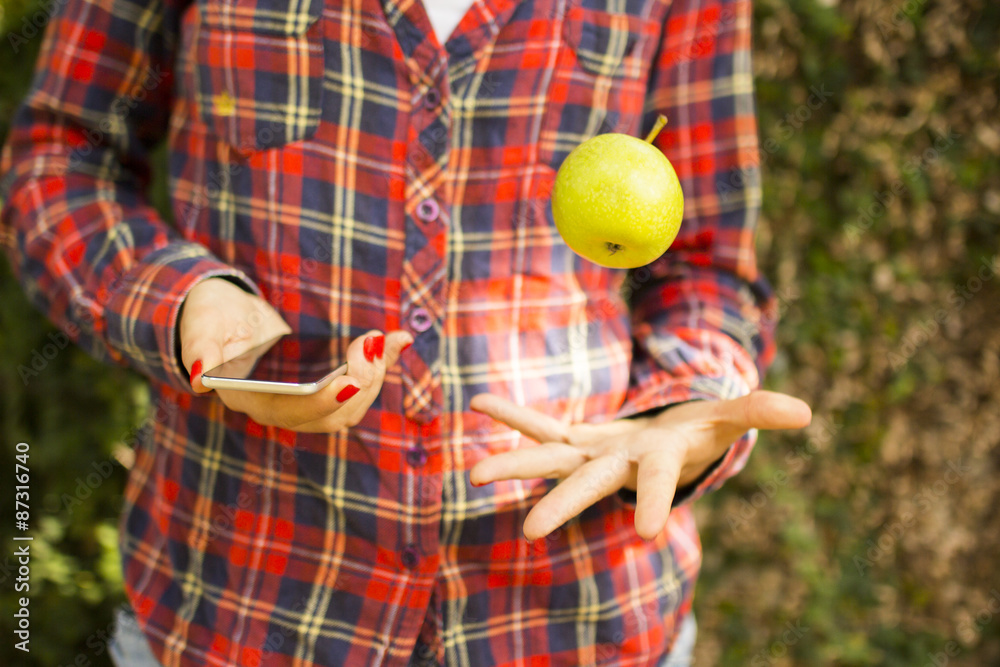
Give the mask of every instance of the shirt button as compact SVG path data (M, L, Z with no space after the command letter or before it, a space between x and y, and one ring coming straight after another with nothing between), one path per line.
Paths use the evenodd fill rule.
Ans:
M415 546L410 545L403 549L401 556L401 561L404 566L409 569L413 569L419 562L419 554Z
M421 220L428 223L437 220L440 213L440 207L434 199L426 199L418 204L416 211L417 217Z
M423 308L416 308L411 313L409 317L409 324L414 331L419 332L425 332L431 327L432 321L428 312Z
M441 100L440 94L436 88L430 88L424 96L424 104L426 109L432 110L438 106Z
M411 467L418 468L423 466L427 460L427 452L422 446L417 445L407 450L405 457L407 462Z

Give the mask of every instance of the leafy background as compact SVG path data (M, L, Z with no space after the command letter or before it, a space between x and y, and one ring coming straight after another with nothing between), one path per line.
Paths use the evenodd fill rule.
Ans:
M803 397L814 407L814 425L804 434L764 434L747 470L697 507L706 555L695 606L700 628L696 657L698 665L1000 665L1000 512L1000 277L989 269L1000 250L1000 76L1000 6L990 0L758 0L755 4L755 52L765 199L759 242L761 264L781 299L780 353L766 384ZM29 662L4 639L0 646L0 664L107 665L105 641L114 608L123 598L114 537L131 444L146 415L147 394L137 376L95 363L72 345L52 356L52 326L31 309L5 263L0 263L0 422L4 462L13 462L15 442L31 442L32 523L36 532L31 586L32 650ZM39 39L24 21L40 15L37 0L5 0L0 8L0 139L29 82ZM14 599L11 548L5 545L0 561L0 636L8 638ZM23 382L17 367L30 366L35 353L51 355L43 371ZM10 545L12 520L0 520L0 543ZM152 196L165 202L162 178ZM11 34L28 38L14 49Z

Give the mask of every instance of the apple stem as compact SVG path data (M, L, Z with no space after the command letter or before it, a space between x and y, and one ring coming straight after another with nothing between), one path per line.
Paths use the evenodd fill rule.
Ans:
M652 143L653 141L668 121L666 116L661 114L658 118L653 127L645 139L645 142Z

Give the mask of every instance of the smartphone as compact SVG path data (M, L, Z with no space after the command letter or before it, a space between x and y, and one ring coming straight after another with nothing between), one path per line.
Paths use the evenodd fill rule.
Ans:
M309 395L317 392L338 377L346 373L348 367L337 358L337 342L330 338L306 337L294 333L276 337L202 374L202 382L206 387L294 395Z

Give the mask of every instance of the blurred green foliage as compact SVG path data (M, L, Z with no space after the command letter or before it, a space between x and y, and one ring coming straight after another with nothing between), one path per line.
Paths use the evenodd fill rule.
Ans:
M706 551L696 603L699 624L698 665L864 665L1000 665L1000 618L989 611L1000 585L994 561L1000 545L1000 308L1000 277L976 282L982 262L1000 253L1000 121L998 117L1000 6L985 0L906 0L876 4L856 0L758 0L755 4L755 58L765 200L759 242L760 262L781 300L780 351L767 386L800 395L814 407L814 425L804 433L764 434L746 471L696 507ZM124 370L100 365L70 345L24 382L18 369L46 350L56 330L31 308L4 262L0 264L0 430L4 460L13 461L15 442L31 443L33 550L31 663L4 642L0 647L0 664L108 664L103 640L115 605L122 599L115 530L125 474L122 466L147 402L142 380ZM34 0L3 0L0 25L0 140L29 82L38 36L14 52L8 42L42 4ZM14 605L8 548L0 559L0 597L6 610ZM163 211L166 189L161 177L152 195ZM0 543L10 545L11 527L0 524ZM93 489L86 480L94 473L103 478Z
M755 1L755 58L764 185L764 215L758 244L761 266L781 298L780 352L767 386L802 396L814 407L814 424L805 434L764 434L746 471L697 508L705 549L705 565L695 605L701 631L698 664L803 665L1000 665L1000 616L996 615L998 520L997 446L1000 442L1000 308L1000 276L980 281L980 267L1000 253L1000 122L998 118L1000 6L990 2L910 0L880 3L806 0Z
M13 556L13 498L9 496L2 512L7 519L0 524L0 605L4 611L0 624L5 640L0 645L0 664L52 667L58 665L108 665L106 645L114 608L124 600L117 543L117 525L126 472L115 457L133 443L148 400L142 379L128 371L100 364L72 344L66 345L56 329L30 305L19 285L13 279L6 261L1 261L0 270L0 443L5 469L12 473L16 443L29 443L31 552L30 592L31 655L13 649L12 617L17 598L25 595L14 590L18 564ZM0 137L5 137L17 105L28 89L41 33L23 29L38 13L36 1L4 0L0 22ZM14 49L10 43L8 28L17 34L36 35ZM13 496L13 483L9 478L2 487Z

